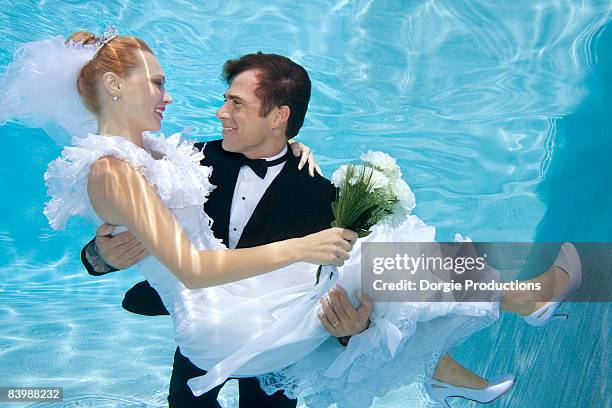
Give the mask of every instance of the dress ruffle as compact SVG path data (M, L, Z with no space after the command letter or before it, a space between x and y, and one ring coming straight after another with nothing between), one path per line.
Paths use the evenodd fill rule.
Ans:
M116 136L102 136L90 134L82 138L73 138L74 145L65 148L59 158L50 163L44 177L50 199L45 206L44 213L53 229L63 229L71 216L83 216L87 214L89 203L87 191L87 180L92 164L101 157L110 156L126 161L143 175L151 186L155 187L160 198L168 208L183 208L196 205L203 205L214 187L209 181L212 168L199 165L204 155L195 148L192 142L181 142L179 133L166 137L144 133L143 138L144 150L124 138ZM202 210L202 216L207 218Z
M290 398L303 398L306 407L327 407L334 404L339 408L363 408L371 406L375 398L384 396L391 391L413 383L427 381L432 375L438 361L443 354L475 332L496 321L494 315L474 316L450 313L452 314L425 322L417 322L412 319L398 320L394 325L401 332L402 340L393 354L373 327L351 339L348 347L344 350L338 345L336 339L330 339L307 357L284 369L258 377L262 388L269 394L282 390ZM339 376L329 375L329 368L344 353L352 354L355 358L349 368Z

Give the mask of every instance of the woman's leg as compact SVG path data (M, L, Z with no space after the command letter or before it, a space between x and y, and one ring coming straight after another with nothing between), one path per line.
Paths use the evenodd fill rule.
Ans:
M457 386L476 389L487 388L488 382L485 378L480 377L468 369L462 366L452 358L449 354L445 354L439 361L435 369L433 376L434 379L445 383Z
M524 316L533 313L562 292L568 286L570 279L568 272L556 266L552 266L548 271L533 279L525 281L527 283L539 283L542 289L537 296L531 291L505 291L501 303L501 309L507 311L519 314Z
M500 309L515 313L525 316L530 314L541 308L560 294L571 283L570 275L566 270L554 265L544 273L533 279L524 281L524 283L540 284L541 289L537 295L530 291L506 291L503 295ZM446 353L438 362L433 375L433 379L449 384L461 387L477 389L481 389L488 386L488 381L462 366ZM435 383L431 386L436 387Z

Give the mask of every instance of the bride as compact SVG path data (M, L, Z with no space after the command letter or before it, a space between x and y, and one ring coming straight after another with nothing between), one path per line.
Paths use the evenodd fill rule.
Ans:
M61 61L56 73L60 79L46 85L57 91L58 106L36 106L36 99L11 106L15 117L28 124L45 127L50 134L72 134L72 146L65 148L61 157L51 163L45 177L51 199L44 211L54 229L62 229L72 215L87 215L97 226L106 223L124 226L134 234L151 254L136 266L158 292L174 321L175 337L183 354L198 366L209 371L206 376L191 379L189 385L198 396L233 375L258 376L267 392L284 389L290 396L305 396L309 405L328 405L334 402L352 406L369 405L373 397L432 374L438 360L451 347L497 318L499 299L476 303L444 302L377 304L369 330L353 338L345 350L328 347L328 335L317 320L318 301L336 281L348 289L358 287L360 261L359 250L362 241L433 241L433 231L415 216L408 216L399 228L375 227L370 237L356 242L356 233L336 228L299 238L248 249L228 250L211 234L211 219L203 212L203 203L213 187L208 180L212 169L198 165L202 157L190 143L179 143L179 135L163 138L145 132L159 130L165 108L172 100L164 87L165 78L161 67L150 48L141 39L108 34L94 43L71 41L65 46L60 38L30 45L30 54L22 49L3 77L0 86L22 96L32 84L14 80L28 78L28 57L37 53L46 54L51 62ZM313 287L315 269L310 264L344 265L343 271ZM97 134L84 132L91 118L79 101L97 118ZM439 381L429 388L431 395L439 395L446 384ZM356 254L349 260L348 253L356 243ZM29 89L39 95L43 89ZM505 391L513 381L504 382Z

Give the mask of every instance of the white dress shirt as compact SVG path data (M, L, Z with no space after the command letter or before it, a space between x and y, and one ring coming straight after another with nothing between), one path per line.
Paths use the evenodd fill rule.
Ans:
M268 188L283 168L285 162L274 166L268 167L266 175L263 179L256 175L250 167L245 165L241 167L238 175L230 210L229 233L229 248L234 249L239 241L243 231L259 202ZM281 152L273 157L265 158L266 161L271 161L279 158L286 154L288 149L286 145Z

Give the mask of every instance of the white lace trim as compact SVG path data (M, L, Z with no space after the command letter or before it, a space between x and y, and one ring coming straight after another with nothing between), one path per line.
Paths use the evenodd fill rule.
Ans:
M143 138L144 149L119 136L102 136L90 134L83 138L73 138L74 146L66 147L59 158L50 163L44 177L51 198L45 206L44 213L53 229L63 229L71 216L87 214L88 205L87 180L92 164L102 156L111 156L124 160L139 171L156 190L163 203L170 209L204 204L209 194L215 187L208 181L213 168L199 165L204 155L194 147L194 143L186 141L181 143L179 133L166 137L144 133Z
M326 375L327 367L324 360L315 360L316 366L310 363L309 356L282 370L258 376L262 389L269 395L281 390L290 398L302 398L306 407L327 407L334 404L339 408L366 408L372 405L375 397L382 397L392 391L416 382L423 382L432 376L438 361L442 355L452 347L460 343L472 334L494 322L496 317L488 315L485 318L452 314L443 318L425 322L404 321L397 324L403 338L394 357L382 342L372 342L370 350L359 351L353 363L342 376L335 378Z

